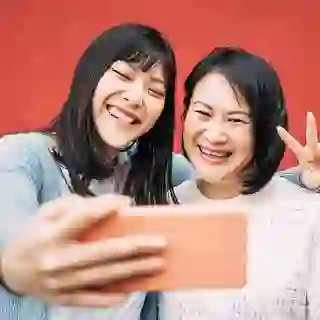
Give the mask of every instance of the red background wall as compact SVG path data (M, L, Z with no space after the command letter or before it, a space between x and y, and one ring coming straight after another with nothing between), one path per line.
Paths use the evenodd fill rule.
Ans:
M93 37L109 26L123 22L134 21L150 24L161 29L171 41L177 54L179 73L178 79L179 83L177 95L178 101L176 146L178 150L181 130L180 117L181 113L182 81L194 63L214 46L224 44L238 45L262 55L273 63L280 75L285 89L290 116L291 132L304 142L305 118L307 109L313 111L320 122L319 81L320 65L318 61L320 56L320 0L270 0L266 1L244 0L219 1L213 0L164 0L160 1L132 0L115 1L101 0L80 1L76 0L15 0L2 1L0 8L0 102L0 133L36 128L48 122L58 111L67 94L74 66L80 54ZM294 159L289 152L284 159L283 166L294 165Z

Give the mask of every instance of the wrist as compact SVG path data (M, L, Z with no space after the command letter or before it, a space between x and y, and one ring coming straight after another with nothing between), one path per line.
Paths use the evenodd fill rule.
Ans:
M298 175L299 184L303 187L309 190L316 192L320 192L320 176L318 180L314 178L318 176L314 173L315 172L303 170L305 171L300 171L300 173Z
M2 287L6 291L11 294L16 296L21 297L22 295L15 292L9 287L4 278L3 269L2 258L0 254L0 287Z

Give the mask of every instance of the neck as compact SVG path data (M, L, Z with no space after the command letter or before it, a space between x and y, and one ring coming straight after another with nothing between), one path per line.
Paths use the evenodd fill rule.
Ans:
M198 186L200 190L203 195L210 199L226 199L233 198L241 194L242 189L242 185L240 182L236 181L229 181L213 183L200 179L198 182Z

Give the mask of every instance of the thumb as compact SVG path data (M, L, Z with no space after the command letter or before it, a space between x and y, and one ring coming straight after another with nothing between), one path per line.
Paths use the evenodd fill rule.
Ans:
M65 217L64 217L58 221L55 227L55 233L57 237L64 238L75 239L86 230L91 228L96 223L118 212L122 208L130 205L131 202L129 197L121 195L109 194L90 198L84 198L78 197L74 202L69 204L69 207L66 211Z

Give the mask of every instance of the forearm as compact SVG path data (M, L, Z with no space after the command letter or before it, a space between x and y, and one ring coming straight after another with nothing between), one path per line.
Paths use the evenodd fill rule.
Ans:
M320 184L312 182L311 184L310 179L301 173L301 171L299 167L293 167L279 172L279 175L284 178L293 183L302 187L303 188L310 190L317 193L320 193Z

